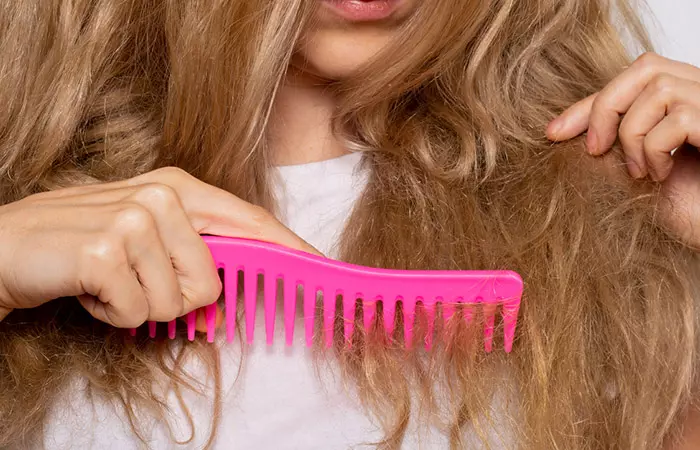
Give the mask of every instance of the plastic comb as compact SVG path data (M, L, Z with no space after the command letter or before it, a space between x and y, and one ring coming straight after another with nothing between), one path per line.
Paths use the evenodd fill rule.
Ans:
M258 275L264 275L263 287L266 342L272 345L277 313L277 279L283 279L283 314L286 345L292 345L296 313L298 287L303 286L303 311L306 343L309 347L313 342L317 293L323 293L323 329L326 346L332 345L336 312L336 296L342 296L344 339L349 342L354 332L356 301L361 298L364 327L368 330L376 318L378 302L382 303L383 322L388 334L393 335L397 303L402 303L404 338L407 346L411 346L417 304L422 304L427 321L426 347L431 348L437 305L441 303L444 322L449 321L456 311L459 304L464 305L463 318L468 323L473 320L473 308L469 307L481 304L484 317L484 346L487 353L492 351L496 314L500 306L504 335L504 351L511 352L523 288L522 278L513 271L423 271L376 269L341 262L294 250L274 244L246 239L203 236L219 269L224 271L224 317L226 340L234 340L238 289L238 272L243 271L245 334L248 344L254 341L258 287ZM204 308L208 342L213 342L215 335L216 303ZM186 315L187 339L194 340L196 310ZM175 338L177 321L170 321L168 325L168 337ZM155 338L158 325L154 322L148 322L149 336Z

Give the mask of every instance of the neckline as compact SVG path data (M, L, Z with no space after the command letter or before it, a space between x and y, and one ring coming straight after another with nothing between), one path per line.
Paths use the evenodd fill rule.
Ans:
M324 160L298 164L289 165L275 166L281 175L286 176L292 176L296 174L304 174L310 172L333 170L342 170L344 168L354 169L360 161L362 157L362 152L352 152L340 156Z

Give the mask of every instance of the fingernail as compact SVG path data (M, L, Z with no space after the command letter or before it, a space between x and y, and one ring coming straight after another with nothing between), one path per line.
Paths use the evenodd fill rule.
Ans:
M663 181L661 177L657 174L655 170L651 169L649 171L649 175L653 182L659 182Z
M560 119L555 119L554 121L550 123L549 128L549 134L553 141L554 140L558 140L559 136L560 133L563 127L563 121Z
M628 158L627 161L628 170L631 176L636 179L641 178L643 174L638 164L633 160Z
M586 143L587 148L589 152L594 154L597 153L598 149L598 139L597 135L594 130L590 129L589 129L587 134Z

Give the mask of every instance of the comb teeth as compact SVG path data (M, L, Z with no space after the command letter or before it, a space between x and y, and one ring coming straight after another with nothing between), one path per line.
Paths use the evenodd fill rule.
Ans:
M316 292L305 287L303 288L304 295L304 314L305 336L305 340L308 347L311 347L313 343L314 323L315 306L316 298Z
M436 322L436 307L440 303L443 323L448 324L457 312L459 304L465 324L472 325L476 305L481 306L484 328L484 347L487 352L492 352L497 312L501 311L505 352L512 350L522 290L522 281L516 273L507 271L401 271L367 268L334 261L292 250L272 244L241 239L210 237L205 238L219 269L223 270L226 341L234 340L237 309L239 271L243 271L243 292L245 335L246 342L253 344L258 300L258 291L262 291L266 340L268 345L273 343L276 323L278 278L282 280L283 318L286 345L293 345L298 287L303 288L303 316L306 346L313 345L317 293L323 297L321 331L326 347L332 346L334 339L337 295L342 297L342 333L346 343L351 342L355 329L356 300L361 300L362 322L365 330L370 330L377 319L377 305L381 303L381 321L390 339L395 333L397 303L401 303L404 342L407 348L412 347L415 331L417 303L421 303L426 324L425 335L425 348L431 349ZM217 304L213 304L203 308L208 342L214 342ZM194 340L197 311L193 311L185 316L188 340ZM173 339L176 334L176 320L168 323L168 338ZM157 327L155 322L148 322L149 337L156 337ZM264 280L259 287L258 278L261 274Z
M323 333L326 346L331 348L333 341L333 332L335 316L335 296L325 295L324 291L320 289L320 293L323 298Z
M355 314L355 307L356 305L354 297L348 297L346 302L344 295L343 297L343 323L344 339L346 342L350 342L352 338L354 332ZM349 292L346 289L345 292Z
M425 345L427 350L432 349L433 343L435 316L436 305L433 303L428 303L424 306L427 323L427 328L425 338ZM488 347L486 351L489 351Z
M284 319L285 339L286 345L291 346L293 342L294 332L294 327L296 314L297 290L297 283L289 279L284 282Z
M224 297L225 301L224 305L225 309L225 322L226 338L228 342L232 342L234 338L237 313L238 276L238 269L228 270L224 272Z
M404 324L404 338L407 348L411 348L413 344L413 333L415 317L415 304L407 302L403 304Z

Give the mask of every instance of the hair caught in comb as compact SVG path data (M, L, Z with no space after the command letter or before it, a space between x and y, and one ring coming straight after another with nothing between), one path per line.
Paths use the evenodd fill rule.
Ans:
M224 273L224 304L226 340L230 343L234 339L237 308L239 270L243 272L246 339L248 344L253 344L258 294L258 275L264 275L263 289L266 341L269 346L273 343L276 315L278 279L283 282L285 340L288 346L293 343L298 288L302 287L306 345L313 345L315 304L318 293L322 296L323 333L326 347L332 347L337 296L342 297L343 339L350 343L354 330L357 299L361 299L364 329L370 329L375 320L377 304L381 303L382 321L389 336L393 336L397 303L401 304L404 343L410 347L413 343L413 329L417 305L422 305L427 319L426 348L432 347L436 308L441 305L443 321L449 322L459 305L463 306L463 318L469 326L474 315L473 306L481 306L484 316L484 346L487 353L492 351L497 308L501 308L504 333L504 349L508 354L512 349L523 287L523 282L519 275L510 271L405 271L369 268L340 262L301 252L265 242L242 239L204 236L216 264ZM208 342L214 342L216 303L204 308ZM196 311L187 314L186 323L189 341L194 339ZM168 337L174 339L177 321L168 322ZM148 322L149 337L156 337L156 322Z

